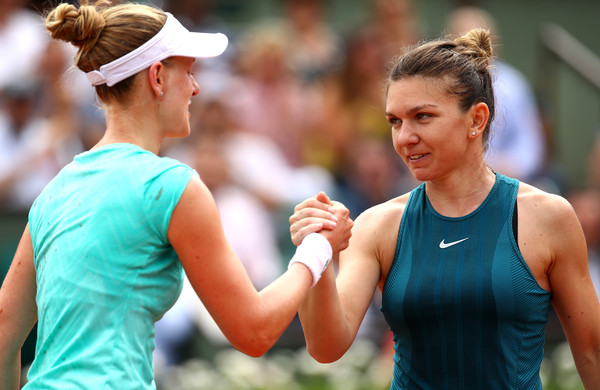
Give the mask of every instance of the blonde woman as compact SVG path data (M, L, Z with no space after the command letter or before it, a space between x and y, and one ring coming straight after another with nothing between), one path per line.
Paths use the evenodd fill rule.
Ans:
M221 34L190 33L171 15L147 5L123 4L114 6L103 0L93 5L61 4L47 15L46 25L53 38L68 41L79 47L74 64L88 76L106 113L106 129L103 138L90 150L75 157L42 192L30 210L28 223L0 293L0 389L19 389L20 347L37 320L38 326L36 357L30 369L25 389L154 389L152 354L154 347L154 323L174 302L181 291L184 270L200 299L233 346L250 355L259 356L269 349L292 321L307 291L317 282L333 253L347 246L351 225L346 208L330 209L329 229L338 222L335 230L307 236L291 260L288 271L258 293L224 235L218 210L210 193L195 171L178 161L157 156L164 138L188 136L191 98L200 92L192 73L195 58L217 56L227 47L227 38Z

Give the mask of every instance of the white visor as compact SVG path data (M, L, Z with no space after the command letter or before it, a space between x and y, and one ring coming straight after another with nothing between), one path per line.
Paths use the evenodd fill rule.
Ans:
M98 69L85 74L93 87L105 83L110 87L123 80L147 68L154 63L173 56L179 56L197 58L214 57L223 53L228 44L228 37L221 33L204 33L190 32L171 14L167 12L167 19L165 24L157 34L141 46L129 53L107 64L103 65Z

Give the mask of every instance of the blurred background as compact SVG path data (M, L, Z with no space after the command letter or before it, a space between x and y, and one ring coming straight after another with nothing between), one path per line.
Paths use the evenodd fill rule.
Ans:
M192 105L192 133L188 138L166 141L160 154L179 159L195 168L212 191L221 212L226 234L259 289L283 272L294 249L289 237L288 218L297 202L322 190L346 204L354 217L367 208L418 186L394 153L383 110L384 84L389 62L406 47L425 39L464 32L472 27L488 27L493 33L497 58L494 62L497 109L488 161L494 169L568 198L579 215L587 239L591 274L600 292L600 51L599 0L251 0L144 0L171 12L190 30L227 33L231 43L224 57L199 61L195 74L202 90ZM8 270L32 202L44 186L73 156L92 147L102 134L105 120L86 78L71 67L74 51L69 45L50 41L43 27L43 12L59 3L55 0L0 0L0 281ZM187 283L177 304L157 323L156 379L159 389L388 389L391 378L391 338L379 309L379 296L375 297L355 343L341 361L326 365L316 363L307 355L299 323L296 319L270 353L260 358L250 358L230 348ZM545 389L582 389L557 318L550 315L542 374ZM34 355L35 330L22 351L24 374Z

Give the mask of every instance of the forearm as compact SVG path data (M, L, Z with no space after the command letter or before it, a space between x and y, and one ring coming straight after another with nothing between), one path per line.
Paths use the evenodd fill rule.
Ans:
M312 277L309 271L302 264L295 264L287 271L277 279L259 292L265 320L260 326L268 330L273 336L275 342L280 335L285 331L298 312L300 306L311 287Z
M576 363L577 369L585 389L600 389L600 348L596 348L596 350L590 354L588 360L587 358L585 362L581 362L581 359L576 359Z
M259 321L255 324L264 338L264 342L270 346L278 339L296 315L309 289L315 285L321 277L324 267L326 270L332 255L330 243L322 236L316 233L306 237L296 251L288 266L289 270L259 293L259 304L257 312L263 314L255 317Z
M308 269L300 264L295 264L281 276L255 295L253 299L240 302L236 315L239 318L235 321L242 325L229 329L231 330L225 334L233 346L242 352L255 357L261 356L271 348L287 328L295 317L304 298L312 283L312 277Z
M329 242L322 234L312 233L305 237L297 249L288 266L288 271L266 288L260 292L266 314L265 318L269 320L266 324L273 330L273 334L278 338L296 315L302 302L309 291L306 284L308 272L309 288L314 287L321 277L323 272L327 269L332 256L332 250Z
M323 275L320 281L309 293L300 307L299 314L309 353L319 362L326 363L338 360L347 350L351 345L354 339L354 333L346 317L343 306L338 294L333 267L329 267Z
M6 353L6 351L1 351L0 354L1 361L0 362L0 389L15 390L20 388L21 365L20 362L20 350L15 353Z

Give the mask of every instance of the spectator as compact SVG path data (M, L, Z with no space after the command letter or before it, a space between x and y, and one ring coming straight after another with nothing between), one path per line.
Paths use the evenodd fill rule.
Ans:
M77 135L73 114L63 95L57 95L58 88L53 89L50 95L45 95L40 80L30 77L25 80L19 79L1 91L0 122L0 198L4 208L14 210L27 210L44 187L75 155L83 150L83 146ZM45 100L45 102L53 101L54 105L45 116L41 109L41 96L50 96L56 100Z
M328 25L325 16L325 0L286 0L284 13L288 27L287 32L289 43L287 53L291 68L303 81L308 82L318 81L322 77L340 65L340 55L342 43L341 37Z
M37 73L37 67L48 41L48 37L43 27L43 21L39 15L25 8L28 2L27 0L1 0L0 5L0 59L0 91L16 80L25 80Z
M323 101L321 115L317 117L319 122L303 138L303 159L308 162L318 164L325 167L337 177L341 177L346 164L345 159L354 139L365 137L373 137L381 139L389 139L389 127L381 113L383 109L383 95L382 82L385 73L386 63L381 42L371 29L360 29L350 37L346 50L344 62L340 69L324 78L320 88Z
M287 47L292 43L287 39L285 23L281 20L260 21L243 32L239 39L239 45L236 60L240 77L235 80L225 99L229 112L234 113L236 125L242 130L266 136L276 145L285 157L287 164L296 167L302 165L299 146L305 130L313 125L314 118L319 116L320 102L319 97L309 88L291 71Z
M386 61L390 61L402 51L406 47L416 44L422 35L417 19L415 5L413 0L375 0L373 3L373 17L370 26L381 42Z

